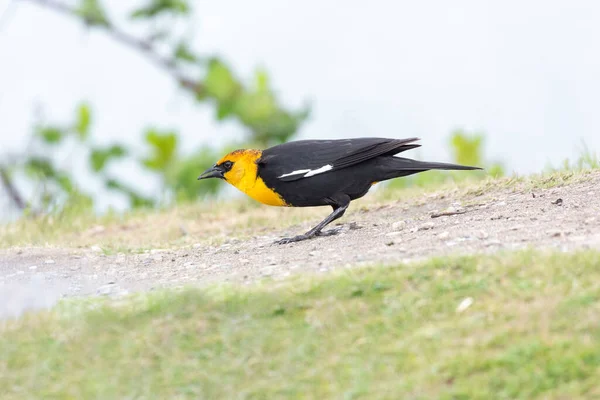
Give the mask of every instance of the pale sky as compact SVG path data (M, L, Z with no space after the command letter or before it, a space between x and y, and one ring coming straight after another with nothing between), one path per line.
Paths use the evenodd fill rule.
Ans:
M300 138L332 138L370 136L421 137L423 146L418 158L441 161L450 159L447 137L454 128L481 130L488 134L487 153L492 160L503 160L511 170L521 173L540 171L549 161L557 165L566 157L576 157L582 138L592 149L600 151L600 1L582 1L485 1L481 0L435 1L345 1L217 0L196 2L198 17L194 37L197 48L205 53L215 52L225 57L242 76L249 77L257 66L267 67L273 83L287 105L298 106L308 99L313 103L313 117L300 133ZM57 121L69 120L78 101L88 98L95 111L94 135L100 143L122 140L139 144L143 128L149 124L178 129L184 137L186 149L240 135L242 130L236 123L218 124L212 121L212 109L208 106L197 107L187 95L177 90L170 77L98 31L89 33L73 20L25 2L17 1L0 25L0 154L19 151L30 131L35 104L42 105L48 118ZM112 0L105 2L110 10L123 10L131 2ZM122 172L133 179L139 179L136 171ZM0 0L0 13L7 2Z

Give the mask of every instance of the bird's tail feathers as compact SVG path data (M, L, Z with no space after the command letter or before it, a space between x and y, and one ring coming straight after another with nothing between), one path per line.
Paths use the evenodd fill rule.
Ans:
M411 159L399 157L388 157L383 165L383 176L381 180L387 180L410 175L430 170L481 170L482 168L449 163L433 162L419 161Z
M427 162L414 160L404 159L410 161L410 163L403 163L400 169L409 170L413 169L422 170L433 170L431 169L440 170L482 170L482 168L478 167L462 165L450 163L434 162Z

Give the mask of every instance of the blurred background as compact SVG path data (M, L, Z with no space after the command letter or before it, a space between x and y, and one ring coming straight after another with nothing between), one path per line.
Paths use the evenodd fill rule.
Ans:
M206 1L165 0L0 0L0 221L46 213L123 210L139 207L158 207L217 195L224 188L217 182L196 182L197 175L231 149L249 146L264 147L295 139L374 136L422 138L423 147L409 155L415 158L486 166L488 175L526 174L569 165L585 166L597 162L593 150L600 148L600 3L593 1L424 1L322 1L232 0ZM395 183L402 186L449 179L459 179L458 175L429 173Z

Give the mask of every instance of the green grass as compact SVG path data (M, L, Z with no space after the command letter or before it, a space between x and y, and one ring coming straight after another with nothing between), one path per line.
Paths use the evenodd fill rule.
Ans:
M321 277L300 277L283 282L267 282L248 288L233 287L158 293L103 303L71 301L52 311L29 315L0 325L0 390L3 399L134 399L232 399L325 398L354 399L567 399L600 398L600 253L551 254L523 252L484 256L435 259L424 263L348 270ZM472 306L461 312L456 309L465 298L473 298Z

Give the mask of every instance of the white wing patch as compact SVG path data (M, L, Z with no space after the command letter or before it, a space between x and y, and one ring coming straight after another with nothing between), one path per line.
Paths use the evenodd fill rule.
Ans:
M297 170L290 173L284 174L278 177L279 178L283 178L289 176L301 174L304 174L311 171L310 169L305 169L301 170Z
M308 169L297 170L290 173L284 174L278 177L278 178L282 178L295 175L299 175L304 174L303 177L309 177L322 173L326 172L332 169L334 167L333 166L329 164L314 170Z
M330 166L329 164L315 170L312 170L305 175L304 176L304 177L308 177L312 176L329 171L330 170L333 168L331 164Z

